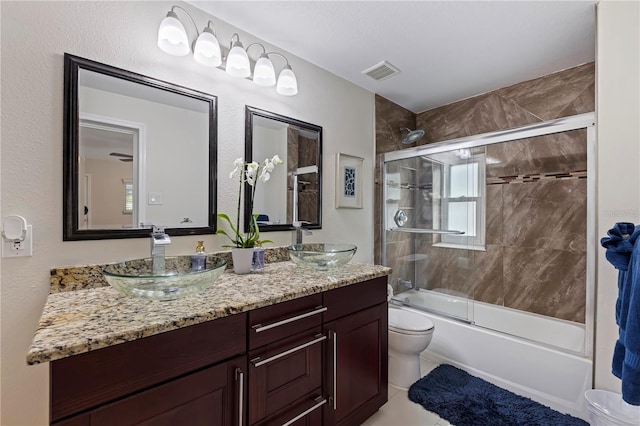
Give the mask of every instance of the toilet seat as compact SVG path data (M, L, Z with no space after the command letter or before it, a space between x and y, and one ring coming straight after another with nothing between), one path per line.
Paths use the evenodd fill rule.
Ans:
M430 319L422 315L401 309L392 308L394 309L389 309L389 319L388 317L389 330L398 333L410 335L415 335L428 334L433 331L434 325Z

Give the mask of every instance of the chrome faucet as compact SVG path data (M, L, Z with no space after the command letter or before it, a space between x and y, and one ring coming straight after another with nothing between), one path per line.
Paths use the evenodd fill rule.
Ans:
M292 238L292 244L302 244L303 235L312 235L312 231L311 231L303 226L310 224L310 222L302 221L294 221L293 226L294 228Z
M151 244L152 272L153 275L162 274L165 272L165 246L170 244L171 242L169 235L164 232L165 228L164 226L157 227L159 226L152 225Z

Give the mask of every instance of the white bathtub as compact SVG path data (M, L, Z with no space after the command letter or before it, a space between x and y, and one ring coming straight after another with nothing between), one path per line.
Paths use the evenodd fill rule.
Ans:
M403 307L429 317L436 325L431 343L422 356L440 363L452 364L495 384L558 410L588 420L587 408L584 399L584 392L592 387L592 361L584 355L585 325L550 318L475 301L471 303L466 299L426 290L411 290L394 296L394 299L410 303L414 306L425 306L461 318L467 318L475 324L470 324L410 307Z

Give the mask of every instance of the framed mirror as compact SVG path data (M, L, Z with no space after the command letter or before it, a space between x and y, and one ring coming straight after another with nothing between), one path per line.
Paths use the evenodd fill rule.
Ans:
M247 106L245 110L245 160L260 162L277 154L284 161L284 165L275 168L268 183L268 189L258 191L254 203L254 214L258 214L259 232L291 230L295 221L308 221L306 227L312 229L320 229L322 224L321 216L322 210L321 200L322 188L322 127L274 113ZM250 187L245 183L245 230L249 225Z
M86 240L149 237L151 225L163 226L170 235L214 234L216 225L216 171L217 97L65 53L64 60L64 206L63 240Z

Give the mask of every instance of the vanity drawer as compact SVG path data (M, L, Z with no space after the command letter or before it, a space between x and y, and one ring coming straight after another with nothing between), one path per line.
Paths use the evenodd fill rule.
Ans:
M328 291L323 296L323 302L327 309L323 317L324 322L328 322L344 316L378 304L387 302L387 284L388 278L385 276Z
M295 334L313 327L321 326L322 320L322 313L326 311L322 304L322 297L321 293L289 301L280 303L255 310L249 312L249 350L257 348L269 343Z
M181 375L246 352L246 314L242 313L121 344L55 361L50 364L51 384L51 420L53 421L122 397Z
M327 337L322 334L320 325L296 335L265 346L249 353L249 424L255 424L275 414L284 409L289 413L288 407L304 396L308 400L313 391L317 390L315 397L320 396L320 390L322 383L322 363L323 343Z
M324 397L320 396L320 389L307 396L288 409L269 418L255 425L258 426L323 426L322 418L323 414L323 407L329 402Z

